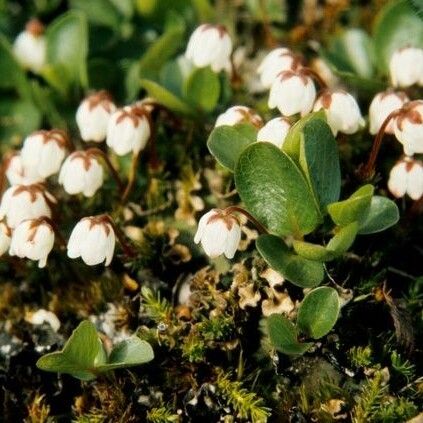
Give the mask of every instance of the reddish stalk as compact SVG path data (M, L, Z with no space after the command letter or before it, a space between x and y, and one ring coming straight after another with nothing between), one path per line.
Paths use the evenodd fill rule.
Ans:
M131 166L128 178L128 182L126 187L123 193L121 200L122 203L125 203L127 199L133 188L135 182L137 169L140 155L140 153L133 154L133 155L131 163Z
M119 191L121 192L124 190L124 186L116 170L107 155L101 150L98 148L94 147L86 150L86 153L89 154L102 158L103 160L106 164L112 176L115 180L118 186Z
M256 219L248 212L242 208L237 206L229 206L223 210L226 215L232 214L234 212L240 213L247 217L248 220L255 225L258 230L260 234L267 234L268 232L266 228Z
M66 248L67 244L66 240L65 239L62 235L59 229L54 220L46 216L42 216L39 220L45 222L51 226L57 238L58 242L61 247Z
M369 179L374 176L375 170L375 166L378 155L386 129L391 120L397 116L401 113L401 108L390 113L383 122L374 140L370 154L367 162L359 171L360 177L364 180Z
M116 236L118 240L121 245L124 252L126 256L130 257L134 257L137 255L135 251L130 245L130 244L126 242L125 237L122 232L117 226L110 215L106 214L104 214L104 219L111 225Z
M322 90L326 89L328 88L326 82L321 78L319 74L312 69L307 67L301 68L301 70L305 75L307 75L316 80Z

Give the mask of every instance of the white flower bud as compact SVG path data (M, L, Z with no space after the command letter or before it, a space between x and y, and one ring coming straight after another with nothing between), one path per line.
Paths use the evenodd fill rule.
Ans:
M401 48L395 51L390 59L389 68L392 84L397 87L408 87L415 84L423 85L423 49L414 47L404 47L406 48Z
M38 184L34 184L30 185L15 185L6 190L1 200L0 207L0 220L6 217L7 225L13 229L23 221L29 219L36 219L43 216L47 217L51 217L51 211L50 204L55 203L55 199L50 193L46 191L42 185Z
M185 54L186 57L193 62L195 66L200 68L208 66L215 72L219 72L224 69L230 71L231 68L230 57L232 50L232 42L230 37L225 28L221 25L203 24L196 29L192 34L189 40Z
M376 135L382 124L390 113L402 107L409 99L404 92L397 92L390 90L379 93L374 97L370 105L369 112L369 130L371 134ZM394 130L393 121L391 120L385 129L385 133L393 134Z
M0 221L0 256L1 256L9 249L11 240L12 232L10 228L4 223Z
M42 69L46 62L46 42L44 34L44 26L38 20L34 19L27 23L25 31L21 32L14 41L13 50L16 58L24 67L29 69L36 73Z
M350 94L341 90L336 91L327 91L322 94L315 103L314 110L315 111L322 109L325 111L328 123L331 128L334 135L340 132L347 134L353 134L366 124L362 116L358 105L354 97Z
M110 117L116 108L109 95L106 91L100 91L93 94L84 99L77 109L76 120L81 136L82 140L88 142L88 141L101 142L105 140L107 133L108 124Z
M201 217L197 231L195 235L194 241L197 245L200 242L206 254L212 258L216 257L223 254L229 259L233 258L240 242L241 234L241 229L237 218L231 215L227 215L224 211L217 209L213 209Z
M266 55L257 69L257 73L259 74L261 83L265 89L269 89L272 85L274 81L281 72L289 70L295 70L302 66L298 57L291 52L288 48L276 48Z
M63 164L59 176L59 182L67 193L73 195L81 193L87 197L92 197L95 193L103 184L103 169L96 157L88 152L82 151L77 151L69 155Z
M122 156L132 151L135 155L145 148L151 133L149 114L144 108L133 106L126 106L126 107L116 110L112 115L109 121L107 131L107 137L106 142L109 147L113 149L116 154Z
M13 256L15 255L21 258L27 258L31 260L38 261L38 267L42 268L46 266L47 258L54 245L54 231L52 227L44 217L41 217L37 219L26 220L20 223L13 231L9 254Z
M404 152L407 155L411 156L417 153L423 153L423 100L417 100L408 103L403 107L399 115L395 118L393 123L395 135L399 142L403 144Z
M233 106L228 109L223 113L219 115L215 123L215 127L226 125L231 126L242 123L249 123L256 127L261 127L263 124L262 118L252 109L248 107L244 106L236 105L238 106Z
M68 257L73 259L80 257L86 264L91 266L99 264L105 261L106 267L110 264L113 257L115 245L115 233L108 217L104 215L88 217L81 219L74 228L68 241L67 250Z
M316 90L312 79L300 68L296 71L285 71L280 73L274 81L271 87L268 103L269 108L273 109L277 107L282 115L287 116L291 116L299 113L303 116L307 114L312 110L316 97Z
M26 185L36 183L44 181L38 174L34 174L33 170L24 168L21 157L20 153L15 153L5 160L5 174L8 180L10 185Z
M406 194L414 200L419 200L423 194L423 163L408 157L406 157L395 164L390 173L388 183L388 188L393 195L398 198L402 197Z
M258 132L257 137L257 141L265 142L269 142L275 145L279 148L281 148L290 129L291 125L288 119L282 117L278 117L271 120L266 123Z
M56 314L50 311L44 309L40 309L35 312L29 313L25 318L25 320L33 325L41 325L47 322L56 333L61 325L60 321L56 315Z
M59 130L42 130L33 133L25 139L21 152L22 163L25 170L42 178L46 178L58 172L65 156L68 144L68 139L65 133Z

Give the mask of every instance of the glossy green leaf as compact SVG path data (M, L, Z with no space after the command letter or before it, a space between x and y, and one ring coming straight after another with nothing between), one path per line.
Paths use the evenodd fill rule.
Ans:
M418 15L416 8L413 7L410 1L404 0L395 0L387 4L379 13L376 20L373 33L377 63L381 71L387 73L389 62L394 51L405 46L414 46L423 48L423 26L422 17Z
M67 373L82 380L90 380L96 378L96 366L103 365L106 360L105 352L94 325L89 321L82 321L79 325L73 332L71 336L66 343L62 351L43 355L37 362L37 367L43 370L52 372Z
M296 254L289 249L280 237L265 234L260 236L256 241L256 246L259 252L265 260L274 270L278 272L286 279L296 285L302 287L315 287L324 279L324 270L322 262L307 259Z
M192 5L197 15L200 22L212 22L214 18L215 14L215 11L209 0L191 0Z
M153 350L149 343L140 339L136 335L122 341L115 346L111 352L107 364L104 364L97 369L100 371L108 371L116 369L139 365L153 360L154 356Z
M110 27L112 29L117 29L121 21L122 17L117 8L113 5L111 1L107 0L70 0L70 6L75 9L79 10L85 14L88 20L94 24Z
M152 97L159 103L173 111L179 113L189 116L195 115L195 113L191 106L185 102L157 83L153 81L145 79L141 79L140 82L141 87L145 89L151 97Z
M209 112L215 108L218 102L220 95L220 83L218 74L212 71L210 67L203 68L195 68L185 82L184 87L184 96L188 102L204 111Z
M295 240L293 242L293 247L296 253L302 257L310 260L319 261L323 262L332 260L335 256L332 252L327 250L324 246L307 242Z
M71 83L79 83L83 88L88 86L87 68L88 40L88 30L85 14L75 11L69 11L59 17L49 25L46 32L47 46L47 60L48 64L41 72L54 87L62 86L61 91L67 91Z
M336 141L328 124L323 119L315 118L305 123L303 129L303 147L301 151L300 165L305 173L322 209L325 210L328 204L338 201L340 193L341 183L341 176L338 149Z
M317 208L310 188L304 176L289 156L272 144L262 142L254 143L242 151L235 169L235 183L239 194L246 207L270 232L280 235L294 234L297 238L314 230L321 221L321 215Z
M322 337L328 333L334 326L338 318L340 307L339 297L335 289L328 287L319 287L307 294L299 307L297 321L297 325L302 332L308 336L317 339Z
M327 246L327 250L332 251L338 255L340 255L344 253L350 248L354 241L356 237L358 230L359 226L357 222L353 222L341 228L340 227L335 235L329 242Z
M361 224L359 230L359 234L368 234L380 232L394 225L398 222L400 217L398 207L393 201L385 197L379 196L374 196L371 201L369 213L366 218Z
M297 330L293 323L283 316L278 314L272 314L266 319L268 334L272 345L279 351L285 354L292 355L300 355L306 352L312 344L308 343L302 343L298 342L298 335Z
M233 126L223 125L213 129L208 139L207 144L209 150L219 163L233 172L234 170L240 155L245 148L256 141L257 133L256 128L249 124L238 124Z
M369 211L374 189L372 185L368 184L358 189L349 199L328 205L328 211L332 219L337 225L344 226L356 221L361 222L366 218Z

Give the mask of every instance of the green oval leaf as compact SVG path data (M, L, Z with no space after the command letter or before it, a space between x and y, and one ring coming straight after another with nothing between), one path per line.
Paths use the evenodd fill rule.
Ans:
M399 211L397 205L391 200L385 197L379 196L374 196L371 201L369 213L366 218L361 224L359 230L359 234L368 234L380 232L396 224L399 220Z
M376 19L373 33L374 38L376 61L381 71L387 73L389 62L394 51L405 46L413 46L423 48L423 25L421 16L419 16L415 8L413 8L410 1L402 0L397 0L389 3L381 10Z
M357 221L352 223L339 229L336 234L329 242L327 245L327 250L331 251L337 255L340 255L344 253L350 248L354 241L356 237L358 230L358 225Z
M335 289L328 287L319 287L307 294L301 304L298 311L297 324L300 330L306 335L315 339L321 338L329 332L335 324L338 318L340 307L339 297Z
M296 253L301 256L307 259L317 261L321 261L323 262L332 260L335 256L332 252L327 250L324 246L307 242L295 240L293 242L293 247Z
M49 25L46 32L47 48L47 67L41 71L42 73L50 83L52 75L56 78L52 84L57 87L57 83L62 85L62 91L67 91L71 83L78 83L84 88L88 86L87 67L86 63L88 51L88 29L85 16L81 12L73 11L69 11L59 17Z
M216 106L220 96L220 83L218 75L212 71L210 67L203 68L195 68L184 84L184 96L189 102L189 103L202 110L208 112L212 111Z
M235 171L235 182L238 192L246 207L269 231L279 235L294 234L297 238L314 230L321 221L321 216L315 204L312 192L301 172L289 157L272 144L259 142L251 145L244 149L239 158Z
M232 171L234 171L236 165L239 157L242 152L246 147L256 141L257 131L251 124L238 124L234 126L220 126L213 129L207 141L207 145L210 152L220 164Z
M160 104L167 107L174 112L183 114L189 116L195 115L194 110L185 102L177 97L172 93L166 89L155 82L150 80L145 79L141 79L140 82L141 87L145 88L150 96L152 97Z
M296 285L302 287L314 287L320 283L324 277L324 270L323 265L320 261L309 260L290 251L282 239L276 236L264 234L260 236L256 241L256 246L259 252L265 260L271 267L282 275L286 279Z
M310 343L302 343L298 342L298 335L297 330L293 323L283 316L278 314L272 314L266 319L268 332L271 343L277 350L285 354L292 355L300 355L307 351L312 344Z
M361 187L346 200L334 203L328 205L328 211L333 221L338 225L345 226L356 221L361 222L366 218L369 211L374 189L372 185L368 184Z

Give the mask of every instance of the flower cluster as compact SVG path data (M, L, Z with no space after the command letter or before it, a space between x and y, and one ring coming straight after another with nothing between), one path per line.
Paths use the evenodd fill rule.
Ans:
M54 129L36 131L25 138L21 150L8 155L3 162L4 174L10 186L2 196L0 204L0 255L8 251L11 256L24 257L37 261L40 267L44 267L56 239L65 244L56 224L55 207L57 200L48 190L49 178L58 173L58 182L67 194L91 197L103 186L104 174L102 162L109 168L118 185L119 190L124 190L118 174L105 152L97 147L76 150L68 135L63 130ZM106 143L116 155L122 155L132 152L136 158L140 151L145 148L151 134L150 109L141 102L118 109L107 93L101 91L92 94L83 100L76 113L76 120L83 142ZM82 218L73 229L67 244L67 253L70 258L80 257L87 265L96 265L104 261L108 266L112 259L118 230L109 216L105 214Z

